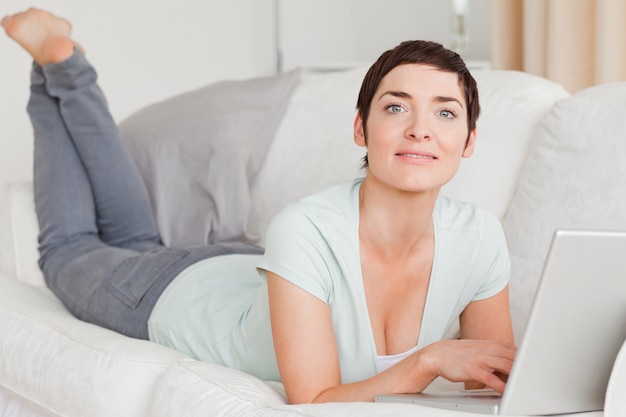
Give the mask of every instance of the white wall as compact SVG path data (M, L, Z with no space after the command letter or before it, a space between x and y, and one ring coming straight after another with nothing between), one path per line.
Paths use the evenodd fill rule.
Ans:
M47 9L72 21L74 25L74 37L86 48L88 57L97 69L114 118L119 121L146 104L217 80L271 75L276 70L275 47L275 17L274 0L241 0L229 1L207 0L118 0L96 1L72 0L13 0L0 3L0 15L12 13L33 6ZM406 39L431 39L450 46L450 1L414 0L278 0L280 7L280 35L286 69L311 63L372 62L385 50ZM0 182L32 179L32 131L25 110L28 94L30 59L16 44L0 33ZM470 15L470 47L467 58L482 59L489 56L487 0L470 0L472 7Z
M412 39L422 39L440 42L447 47L452 47L451 25L452 21L452 0L279 0L280 44L283 55L283 68L288 69L298 66L304 66L316 68L372 63L384 51L393 47L402 41ZM489 60L490 52L489 0L469 0L469 47L464 59L475 60Z
M39 0L13 0L0 4L0 15L16 12L32 6L44 8L73 21L75 38L86 48L88 57L98 70L101 85L107 96L113 116L119 121L145 104L218 80L230 78L244 78L272 74L275 69L273 20L274 16L272 0L203 1L189 0L164 1L156 0L109 0L105 1L59 0L54 2ZM30 58L2 32L0 36L0 182L32 179L32 131L25 110L28 94Z

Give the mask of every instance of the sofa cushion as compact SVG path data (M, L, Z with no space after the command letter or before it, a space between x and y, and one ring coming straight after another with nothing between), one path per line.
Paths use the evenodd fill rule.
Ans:
M626 121L622 113L626 106L626 83L616 83L589 88L557 103L541 122L520 179L518 190L513 200L504 224L512 260L511 299L512 313L517 340L521 340L530 308L551 240L556 229L589 229L626 230L626 143L625 139Z
M472 73L478 84L481 107L481 114L477 123L477 139L474 154L469 158L463 159L456 176L443 188L442 192L454 198L474 203L493 212L501 219L505 216L515 192L518 180L529 151L534 133L542 117L553 107L556 102L570 96L561 85L543 78L529 74L515 71L477 70Z
M265 162L251 188L253 204L245 232L249 240L263 244L266 229L272 219L284 206L330 186L357 177L360 173L360 167L364 151L354 144L352 132L356 99L366 68L358 68L353 70L309 75L303 78L294 92L292 99L266 158Z
M146 184L161 236L165 243L171 245L202 244L217 241L237 240L242 237L251 204L249 182L254 178L262 163L300 77L300 71L296 70L277 76L219 82L143 108L119 124L121 132Z
M6 277L0 277L0 341L0 386L26 402L40 406L52 415L108 416L115 417L144 415L155 383L167 368L187 356L150 342L129 338L74 318L47 288L36 288Z

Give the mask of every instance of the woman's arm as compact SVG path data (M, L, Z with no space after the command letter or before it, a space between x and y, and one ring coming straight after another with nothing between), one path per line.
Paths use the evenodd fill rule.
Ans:
M382 393L420 391L436 377L425 372L419 372L416 359L412 373L423 375L421 383L417 381L413 382L414 388L407 390L401 388L406 386L400 370L384 372L366 380L354 383L342 385L338 351L329 310L327 304L288 281L268 271L268 283L270 310L275 351L283 384L290 403L303 403L345 401L373 401L374 395Z
M514 338L510 314L509 293L508 284L504 289L497 294L487 299L471 302L465 309L460 317L460 333L461 339L476 340L490 340L499 341L509 346L514 347ZM466 389L484 387L485 383L470 382L466 382ZM499 375L502 379L506 380L507 372L506 375ZM493 384L500 385L494 378ZM504 387L502 384L502 389L497 390L502 391Z
M270 310L274 343L280 374L290 403L301 403L347 401L372 401L376 394L419 392L426 388L438 375L454 381L478 381L489 386L493 373L483 371L492 369L507 374L515 351L497 342L467 340L438 342L424 348L387 370L368 379L350 384L342 384L341 379L338 350L328 306L322 301L277 275L267 272Z
M481 300L471 302L465 309L460 316L460 335L462 339L482 339L499 340L513 344L514 340L513 332L510 314L509 293L508 285L494 296Z

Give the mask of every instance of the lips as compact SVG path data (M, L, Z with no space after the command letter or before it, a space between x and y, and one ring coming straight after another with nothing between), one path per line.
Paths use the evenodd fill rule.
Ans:
M432 160L436 160L437 159L434 155L426 153L423 153L403 152L401 153L397 153L396 156L405 157L416 159Z

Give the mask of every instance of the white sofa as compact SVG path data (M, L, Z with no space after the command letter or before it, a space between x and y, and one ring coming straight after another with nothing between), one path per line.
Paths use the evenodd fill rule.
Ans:
M201 362L151 342L131 339L74 318L45 286L37 264L37 226L30 183L8 183L0 189L0 416L157 416L161 417L199 416L461 416L467 414L408 405L352 403L287 406L282 386L232 370ZM559 84L518 72L476 71L483 111L478 125L479 133L475 156L463 162L457 177L443 189L445 194L477 203L494 211L503 221L513 263L511 290L512 311L517 341L521 340L533 294L552 232L559 227L626 229L626 169L621 161L626 160L626 121L620 114L626 106L626 83L601 86L570 96ZM282 112L258 168L243 188L250 194L240 232L262 244L265 225L282 205L332 184L358 175L362 150L352 144L352 124L356 97L365 69L359 68L350 71L302 76L298 73L286 111ZM176 167L153 166L157 158L175 158L169 153L152 154L141 138L129 139L129 146L147 180L160 227L171 244L187 239L174 231L178 226L199 232L188 239L211 240L205 226L215 219L198 219L198 213L186 213L181 217L191 224L175 224L167 214L182 209L180 202L167 198L168 188L150 176L160 174L165 182L178 171ZM613 417L626 415L626 360L623 348L609 385L605 412L592 412L584 415ZM134 134L128 124L141 125L141 120L131 118L124 131L129 137ZM437 380L434 384L447 387L446 382Z

